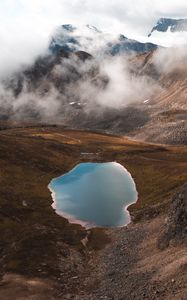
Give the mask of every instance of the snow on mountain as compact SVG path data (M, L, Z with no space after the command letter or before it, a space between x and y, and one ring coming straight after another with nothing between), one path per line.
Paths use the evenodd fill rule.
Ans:
M151 32L148 36L150 37L154 31L163 32L168 32L166 31L175 32L182 32L187 31L187 19L176 19L164 18L160 18L157 23L153 28Z
M70 24L66 24L57 28L54 33L49 47L52 52L55 53L62 49L69 52L70 51L78 51L80 50L85 51L90 53L94 53L105 46L111 40L114 38L107 34L104 34L95 27L93 26L87 25L77 28Z
M145 42L150 41L151 43L155 43L162 46L168 47L179 46L187 43L187 19L178 19L164 18L160 18L157 23L152 29L147 38L141 40Z
M135 40L129 39L123 35L114 35L102 32L95 27L90 25L86 25L78 28L70 24L66 24L57 28L53 35L49 48L53 53L58 53L62 49L69 52L74 51L85 51L94 55L101 55L107 53L113 55L130 52L143 53L157 48L157 45L150 43L142 43Z

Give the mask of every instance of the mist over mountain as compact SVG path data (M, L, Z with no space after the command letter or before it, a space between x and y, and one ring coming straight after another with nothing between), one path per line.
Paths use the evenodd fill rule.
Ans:
M146 140L168 143L186 143L186 113L187 109L185 96L186 90L185 67L187 63L186 46L166 49L152 44L140 43L122 36L116 36L103 33L94 26L87 25L79 28L69 24L57 28L50 41L48 51L42 55L30 66L26 66L20 71L13 73L1 82L0 113L1 120L39 122L54 124L61 124L71 128L94 129L120 134L128 134Z
M142 43L128 38L121 34L117 35L102 32L94 26L88 25L83 26L78 28L70 24L66 24L61 26L57 28L52 37L49 49L54 53L56 53L62 49L69 52L74 51L85 51L90 53L96 56L108 54L115 55L134 52L137 53L142 53L157 49L157 45L150 43Z

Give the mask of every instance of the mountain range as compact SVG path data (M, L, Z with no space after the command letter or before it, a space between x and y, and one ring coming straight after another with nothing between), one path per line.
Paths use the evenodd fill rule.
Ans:
M61 25L52 37L49 47L49 52L38 58L31 67L27 67L4 81L5 91L12 91L11 101L5 93L6 102L1 102L1 109L0 116L1 120L24 120L62 124L67 127L84 129L97 130L118 134L125 134L135 138L153 142L173 144L187 144L187 133L186 76L187 62L185 53L175 61L176 54L151 44L151 50L147 44L131 40L123 36L114 37L103 33L95 27L87 25L80 30L72 25Z
M70 24L66 24L57 28L52 37L49 48L52 53L57 53L62 49L69 52L76 51L85 51L90 53L94 55L103 55L105 54L116 55L124 53L129 53L133 52L138 53L142 53L157 49L157 45L150 43L142 43L135 40L130 39L121 34L115 35L104 33L93 26L87 25L78 28Z

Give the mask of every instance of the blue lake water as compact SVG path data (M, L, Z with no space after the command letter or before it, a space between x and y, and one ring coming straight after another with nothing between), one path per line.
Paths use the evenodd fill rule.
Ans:
M53 201L53 208L55 209L56 213L68 219L72 223L78 223L83 225L88 228L97 226L108 227L114 227L127 225L130 221L130 216L126 208L131 204L137 202L137 193L134 181L129 172L121 165L115 162L111 162L109 163L82 163L78 165L69 172L57 178L54 178L50 183L48 187L52 193Z

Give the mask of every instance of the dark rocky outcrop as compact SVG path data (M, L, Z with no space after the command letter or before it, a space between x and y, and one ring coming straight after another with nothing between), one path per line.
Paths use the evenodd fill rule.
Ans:
M179 243L186 242L187 232L187 183L182 187L181 191L176 194L173 198L171 204L171 206L167 220L162 232L158 240L158 246L161 250L167 247L172 244L174 245Z

